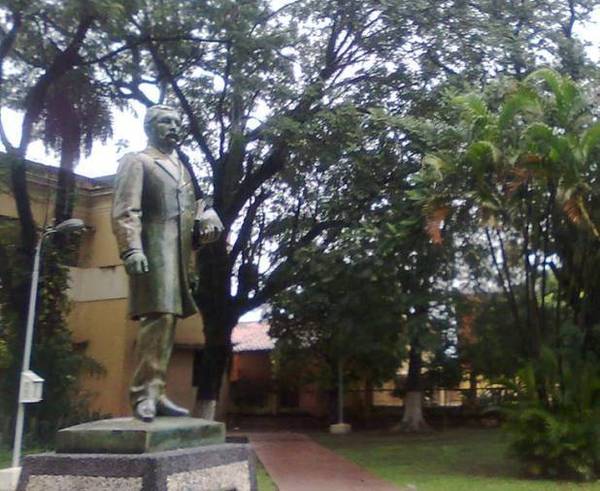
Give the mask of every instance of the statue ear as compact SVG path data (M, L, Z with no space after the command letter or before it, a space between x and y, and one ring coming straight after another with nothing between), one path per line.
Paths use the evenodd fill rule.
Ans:
M148 139L151 143L155 141L155 133L156 135L154 121L147 122L149 123L144 124L144 130L146 135Z

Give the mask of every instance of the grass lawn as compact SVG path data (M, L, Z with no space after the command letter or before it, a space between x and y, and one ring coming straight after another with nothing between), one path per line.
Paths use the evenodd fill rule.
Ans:
M276 486L260 461L257 460L257 468L256 466L257 475L258 491L278 491Z
M369 470L374 474L401 487L411 484L419 491L596 491L600 491L600 482L583 484L525 479L521 477L518 463L506 457L507 440L500 429L453 429L426 435L401 435L376 432L366 432L340 436L325 434L310 434L316 441Z
M10 466L12 462L12 452L8 450L1 448L0 449L0 469L6 468Z
M4 448L0 448L0 469L7 468L12 465L12 448L8 449L3 447ZM40 448L34 448L32 449L25 449L23 455L46 452L50 450L46 449Z

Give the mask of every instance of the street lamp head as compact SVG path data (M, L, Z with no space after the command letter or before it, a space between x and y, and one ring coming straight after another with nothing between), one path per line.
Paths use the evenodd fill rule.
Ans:
M54 227L52 231L59 233L70 233L79 230L83 229L85 226L84 222L80 219L76 218L72 218L65 220Z

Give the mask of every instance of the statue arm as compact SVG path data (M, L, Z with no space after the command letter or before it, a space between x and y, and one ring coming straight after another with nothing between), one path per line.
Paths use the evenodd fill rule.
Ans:
M195 220L194 233L194 246L197 247L200 245L210 243L218 240L224 231L224 227L216 211L212 208L207 208L205 200L198 200Z
M143 252L141 236L142 227L141 218L142 214L141 201L143 186L143 161L134 154L128 154L121 159L116 178L114 188L112 215L112 221L113 231L116 237L121 258L126 262L130 257Z

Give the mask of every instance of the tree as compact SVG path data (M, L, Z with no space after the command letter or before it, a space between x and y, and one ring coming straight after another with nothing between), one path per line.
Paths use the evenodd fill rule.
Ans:
M60 79L60 83L52 86L47 95L41 117L44 126L42 138L47 148L60 151L60 165L54 214L55 222L59 223L71 217L75 199L74 192L75 178L74 171L79 161L82 147L86 155L90 155L94 140L106 141L112 134L112 119L108 100L103 97L96 85L89 67L72 69Z
M570 78L544 68L532 73L521 82L506 81L490 89L485 96L471 94L453 99L460 109L459 123L452 128L459 137L446 149L428 157L424 175L436 193L435 205L446 202L448 207L468 209L473 218L477 217L486 239L499 290L510 310L519 343L509 343L517 352L508 354L521 369L516 374L517 389L525 402L514 418L515 448L521 457L545 473L595 475L598 463L596 445L579 438L598 423L597 360L600 354L597 309L588 302L595 302L600 286L597 282L599 227L597 210L599 189L596 180L600 126L583 90ZM581 453L571 452L575 445Z
M309 0L288 3L275 10L267 1L203 1L123 2L99 0L92 2L47 3L38 12L20 8L20 3L9 4L15 22L6 26L2 53L39 68L40 78L30 86L32 95L23 106L25 143L41 113L48 88L73 68L92 70L96 87L118 105L135 99L146 105L167 100L180 106L188 119L188 135L183 151L198 165L200 181L210 178L214 203L232 237L232 248L223 241L199 251L201 286L195 294L205 317L206 343L199 398L212 406L230 350L229 335L239 315L270 299L272 295L293 283L294 255L306 245L340 231L340 225L321 215L321 195L312 188L304 189L303 182L318 182L324 164L319 149L338 135L328 129L332 121L350 117L349 126L379 105L396 114L427 113L434 109L442 86L461 86L465 81L484 82L497 72L527 73L534 49L542 48L550 61L566 59L564 52L579 61L579 48L572 35L574 23L584 20L595 2L540 1L510 4L499 10L496 2L480 2L472 9L461 2L427 2L415 4L396 2L317 2ZM35 239L26 200L19 204L29 251ZM352 151L351 133L345 133L347 145L336 150L340 167ZM30 47L45 43L40 53L13 49L17 40L31 39ZM87 19L76 32L69 29L68 19ZM22 165L15 167L15 182L24 190ZM17 87L16 76L3 86ZM24 156L26 144L15 147ZM320 136L306 140L308 133Z
M343 422L343 379L350 380L371 386L393 378L404 352L402 310L396 284L385 275L380 259L365 253L360 240L352 232L338 242L334 250L322 251L317 258L313 258L303 267L298 279L299 285L284 291L275 296L272 306L270 334L276 339L280 363L298 365L297 361L302 360L301 376L320 380L324 388L337 388L339 423Z
M294 256L299 249L340 226L322 219L319 211L318 196L303 188L302 181L317 181L323 168L331 164L315 157L315 150L297 146L307 132L325 138L332 119L350 116L355 120L360 114L346 110L346 101L381 71L384 61L373 58L373 74L361 70L361 64L375 53L376 41L386 35L383 8L378 2L363 3L359 8L338 2L293 2L275 11L264 1L246 2L180 2L162 6L147 4L131 15L128 36L141 44L105 68L106 75L116 89L113 95L149 104L163 99L177 102L188 119L188 149L199 152L200 176L211 176L213 201L234 244L228 249L225 239L199 251L200 279L196 300L203 313L206 339L199 397L212 408L230 350L230 333L240 315L260 305L291 283L288 273L294 269ZM149 100L140 87L149 81L161 89L157 99ZM268 272L262 268L267 254L271 263ZM134 65L141 70L130 74L124 70Z
M11 141L0 121L0 140L4 147L9 170L8 182L16 204L18 221L10 225L11 233L6 235L0 246L0 273L2 317L6 320L2 335L10 343L11 361L3 381L3 402L11 407L5 411L10 414L16 400L17 381L24 339L33 255L39 232L33 215L26 174L27 168L26 155L29 144L39 135L38 126L42 118L47 118L48 142L53 143L51 106L58 96L61 84L74 79L74 69L90 63L90 59L84 60L84 53L94 59L100 46L106 45L106 39L98 31L92 36L96 24L104 23L113 14L117 20L122 9L119 3L114 1L83 2L75 0L66 2L44 2L30 5L26 2L3 2L1 7L3 36L0 42L0 108L9 108L22 112L23 117L17 143ZM75 390L78 370L89 361L80 353L75 353L66 324L66 270L47 262L46 267L52 271L41 285L38 316L41 338L33 357L37 366L44 366L48 369L41 371L47 380L50 397L47 404L36 412L50 424L60 424L59 416L69 410L69 399ZM65 171L61 175L56 220L69 216L73 201L67 198L72 192L67 182L69 174ZM74 135L61 130L63 157L82 144ZM88 111L88 121L80 127L85 135L93 125L92 119L103 115L97 112L91 116ZM60 261L66 258L48 245L47 256ZM41 429L37 436L47 436L53 432L50 428L46 433ZM71 105L83 110L82 100ZM61 121L74 122L63 114ZM67 158L63 158L63 165L72 164ZM44 351L46 356L37 356Z
M401 293L408 348L408 370L404 391L404 410L402 422L396 426L397 430L409 432L428 431L429 427L423 416L423 397L427 382L424 371L428 371L431 379L433 365L448 356L448 351L453 348L447 344L449 331L453 331L452 322L453 314L451 310L453 289L450 283L455 274L453 257L454 251L451 246L441 247L439 243L428 236L426 219L420 209L422 195L425 191L416 173L407 177L407 182L390 203L390 209L385 218L390 222L380 224L378 255L388 258L385 262L388 269L392 263L393 280Z
M598 131L582 94L571 80L548 70L541 70L532 74L521 84L504 86L501 105L496 109L489 107L483 99L472 95L454 100L464 109L461 130L466 130L467 147L450 157L455 148L427 159L427 176L437 193L436 202L453 202L476 211L481 219L499 284L511 307L514 322L526 335L528 342L526 353L530 358L538 355L542 342L553 332L550 326L558 320L549 313L549 273L557 279L556 287L568 291L568 297L556 291L553 297L555 313L559 313L563 300L567 300L573 310L574 320L587 334L589 348L593 346L595 314L586 309L586 298L594 298L596 287L582 270L573 271L577 261L598 238L598 228L593 206L595 197L593 173ZM517 290L519 284L523 284L524 316L518 304L519 296ZM572 237L582 237L574 242L583 248L575 252ZM517 258L517 270L511 272L512 258Z
M383 107L396 114L427 113L436 108L441 87L449 85L460 86L466 81L482 83L500 71L526 74L541 42L549 60L561 60L561 42L572 36L574 22L584 20L595 2L577 2L571 24L564 23L571 1L538 1L524 6L516 2L501 10L495 2L482 2L473 10L462 2L409 4L400 2L362 2L359 7L349 2L319 2L307 1L288 3L275 10L266 1L228 2L142 2L128 14L121 36L118 56L103 64L103 80L114 99L139 101L146 104L171 100L182 108L189 122L186 151L198 165L200 180L210 177L214 202L234 243L229 250L224 240L199 252L201 287L195 294L204 316L206 340L199 397L212 408L230 350L230 333L239 315L265 302L293 282L294 255L305 246L340 229L321 215L321 195L303 188L304 182L317 182L323 163L319 150L337 135L326 128L332 119L347 117L353 110L368 114L373 107ZM321 124L321 137L309 141L316 146L297 148L297 142ZM338 141L341 166L353 146L342 148ZM153 85L157 91L144 90ZM574 40L572 53L578 49Z

